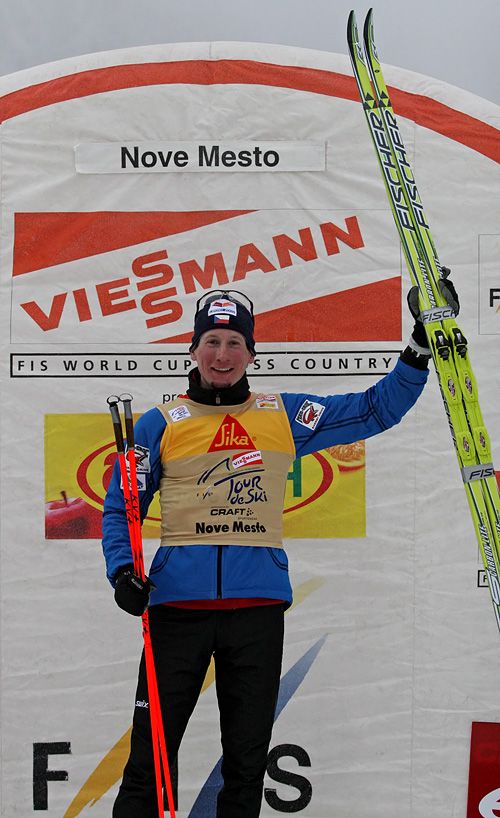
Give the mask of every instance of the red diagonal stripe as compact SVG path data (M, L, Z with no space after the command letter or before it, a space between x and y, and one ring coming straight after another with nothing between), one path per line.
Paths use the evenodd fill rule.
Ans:
M271 342L346 341L395 340L401 337L401 278L397 276L389 279L272 310L256 315L256 325L255 334L256 342ZM161 339L160 343L190 343L193 332L189 332Z
M180 233L252 212L247 210L236 211L160 212L25 213L15 214L15 234L13 276L137 244L158 238Z
M247 60L190 60L159 63L132 64L89 70L51 80L12 92L0 98L0 121L46 106L67 100L115 90L159 84L185 83L206 85L217 84L253 84L288 88L352 100L360 102L354 78L336 72L293 66L285 66ZM394 88L389 88L396 113L468 147L500 163L500 131L496 128L428 97Z

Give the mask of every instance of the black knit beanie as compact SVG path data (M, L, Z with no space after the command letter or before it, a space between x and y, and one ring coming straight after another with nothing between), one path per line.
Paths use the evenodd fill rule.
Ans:
M222 292L220 295L211 297L196 314L194 324L194 332L191 343L190 351L194 350L198 344L201 336L207 331L217 329L227 329L235 331L243 335L248 349L255 356L254 325L254 318L249 309L239 301L226 292Z

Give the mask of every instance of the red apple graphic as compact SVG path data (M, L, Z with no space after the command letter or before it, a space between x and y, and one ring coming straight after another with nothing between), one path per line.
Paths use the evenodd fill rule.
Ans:
M45 512L45 533L46 539L77 539L89 537L89 527L90 529L88 514L89 506L82 498L68 498L65 491L61 491L61 495L62 499L53 501L46 503Z

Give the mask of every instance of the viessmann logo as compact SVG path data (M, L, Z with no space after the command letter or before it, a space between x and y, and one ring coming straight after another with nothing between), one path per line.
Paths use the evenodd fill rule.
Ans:
M109 340L110 327L126 329L130 340L155 341L176 339L191 330L191 295L261 274L288 275L290 266L307 264L311 276L315 265L327 263L345 248L357 251L365 246L360 225L356 215L346 216L340 226L330 221L305 222L306 214L295 214L285 226L266 227L267 215L245 211L209 211L197 214L124 214L51 213L16 214L13 273L13 339L20 342L33 341ZM198 228L208 229L213 237L212 251L205 255L201 252L193 257ZM235 314L234 305L223 298L210 308L216 321L228 321ZM135 248L148 241L150 252L135 256ZM78 242L62 241L68 236L78 235ZM325 285L321 297L330 297L329 285ZM309 338L310 328L304 320L304 330Z
M239 469L244 467L248 465L261 464L263 463L261 451L257 450L252 450L247 452L244 452L240 455L234 455L231 461L233 469Z

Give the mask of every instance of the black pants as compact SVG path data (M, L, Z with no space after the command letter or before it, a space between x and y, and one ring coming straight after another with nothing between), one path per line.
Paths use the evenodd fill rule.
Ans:
M188 610L166 606L155 606L150 609L150 627L169 762L175 758L183 735L198 698L212 654L215 661L216 683L223 755L222 774L224 783L217 800L217 818L258 818L262 799L263 782L280 680L283 640L283 605L268 605L234 610ZM113 808L113 818L158 818L158 814L149 709L140 705L148 702L144 655L140 666L129 758L124 770L122 783Z

